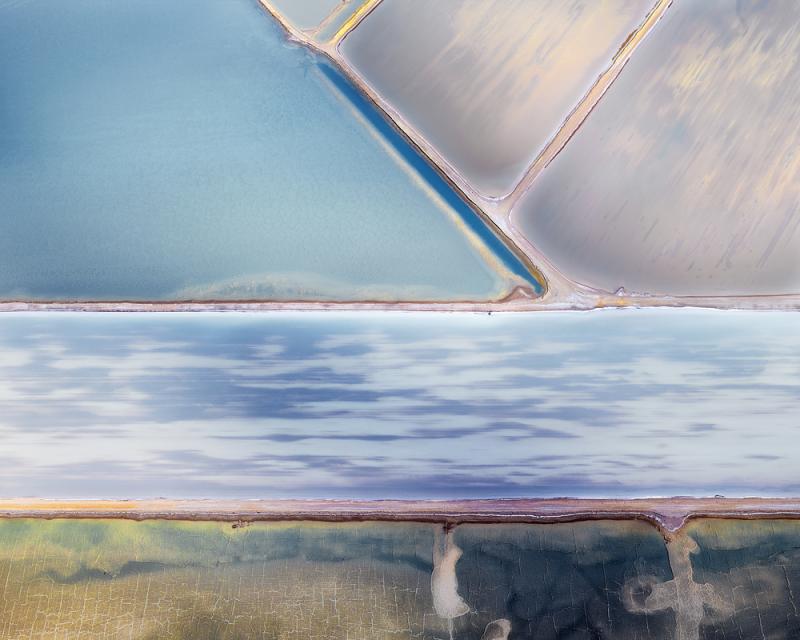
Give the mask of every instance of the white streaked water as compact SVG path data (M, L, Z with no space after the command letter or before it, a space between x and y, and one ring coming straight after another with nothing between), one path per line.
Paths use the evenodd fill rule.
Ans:
M676 310L497 315L342 313L213 314L0 314L0 495L60 497L434 497L710 495L796 495L800 486L797 431L800 402L800 336L795 314Z

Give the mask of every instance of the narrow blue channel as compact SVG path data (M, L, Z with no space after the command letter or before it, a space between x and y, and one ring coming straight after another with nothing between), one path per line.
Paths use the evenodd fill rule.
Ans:
M520 260L486 225L475 212L433 167L427 158L421 155L416 148L407 141L375 106L343 74L326 60L322 59L317 63L323 73L401 156L435 191L458 214L468 227L480 237L509 270L526 281L538 293L542 292L541 285Z

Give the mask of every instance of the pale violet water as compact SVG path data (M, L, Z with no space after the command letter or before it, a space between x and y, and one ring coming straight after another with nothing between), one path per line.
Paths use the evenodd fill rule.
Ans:
M84 497L89 498L155 497L472 498L515 496L796 495L800 486L798 422L800 403L800 334L795 313L773 313L638 309L576 313L492 314L287 312L266 314L0 314L0 496Z
M0 0L0 299L110 300L117 299L488 299L508 292L512 270L524 278L525 271L436 178L434 174L398 141L336 72L300 47L288 43L280 29L255 0L69 0Z

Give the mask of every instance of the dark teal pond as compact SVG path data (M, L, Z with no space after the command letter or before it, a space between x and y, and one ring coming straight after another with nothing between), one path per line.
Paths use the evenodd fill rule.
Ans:
M531 280L525 270L460 200L358 95L336 71L299 46L292 45L256 0L99 1L54 2L31 0L0 5L0 299L68 300L263 299L487 300L504 296L514 284Z

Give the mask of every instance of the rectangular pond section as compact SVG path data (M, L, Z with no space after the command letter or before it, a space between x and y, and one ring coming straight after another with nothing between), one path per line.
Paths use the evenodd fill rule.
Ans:
M278 314L2 314L0 323L0 496L59 498L379 498L616 497L687 495L796 496L800 487L796 431L800 390L800 338L794 313L632 309L582 313L484 314L286 312Z
M800 2L777 0L763 3L728 0L685 0L672 3L569 143L536 180L512 213L512 221L561 273L582 284L612 292L618 289L655 295L724 296L796 294L800 291L800 214L800 159L796 144L800 122Z
M0 3L0 194L0 300L485 300L505 297L518 284L537 289L527 269L337 71L302 47L290 43L279 26L255 0L127 1L76 0L65 4L36 0Z

